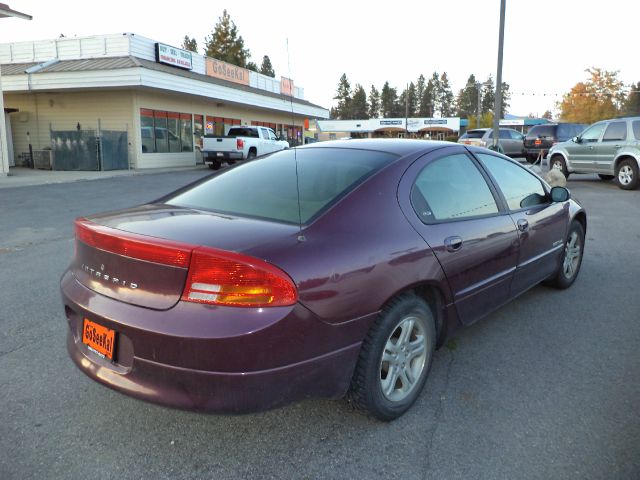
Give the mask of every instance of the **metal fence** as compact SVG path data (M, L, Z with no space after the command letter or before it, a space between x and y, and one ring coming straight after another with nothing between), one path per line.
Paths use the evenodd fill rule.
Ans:
M98 127L98 130L91 129L85 130L80 129L72 130L50 130L53 155L53 170L72 170L95 171L125 169L129 169L128 146L128 129L123 131L111 130L102 130Z

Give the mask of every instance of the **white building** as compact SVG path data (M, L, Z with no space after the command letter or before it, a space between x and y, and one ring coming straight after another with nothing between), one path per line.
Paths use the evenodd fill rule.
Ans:
M276 79L129 33L77 38L61 38L53 40L0 44L0 61L11 166L29 163L29 144L37 166L58 169L93 169L146 168L193 165L200 161L199 145L203 133L225 134L231 125L268 125L295 145L301 142L305 119L327 119L329 110L304 100L304 89L285 77Z

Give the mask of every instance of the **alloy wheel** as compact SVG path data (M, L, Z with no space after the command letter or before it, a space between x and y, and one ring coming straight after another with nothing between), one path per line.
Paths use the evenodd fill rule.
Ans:
M628 165L623 165L620 169L618 173L618 179L621 185L629 185L633 180L633 172L634 174L632 167Z
M564 275L567 279L571 279L577 271L580 262L581 250L580 238L577 232L573 230L565 246L565 255L563 265L563 271Z
M404 400L418 384L425 367L427 356L427 345L426 336L421 323L416 317L408 316L401 321L392 332L385 345L380 365L380 384L382 392L385 398L391 401L396 402Z

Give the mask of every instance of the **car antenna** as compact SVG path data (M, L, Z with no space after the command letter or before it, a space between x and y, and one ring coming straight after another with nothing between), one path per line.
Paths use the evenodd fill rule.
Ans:
M293 147L294 156L296 179L297 203L298 208L299 232L297 239L300 243L306 241L306 237L304 236L302 227L301 206L300 196L299 177L297 157L297 148ZM293 86L291 83L291 73L290 62L289 47L288 36L286 39L289 82L288 84L291 90L290 93L290 102L292 118L292 127L295 127L295 118L293 102Z

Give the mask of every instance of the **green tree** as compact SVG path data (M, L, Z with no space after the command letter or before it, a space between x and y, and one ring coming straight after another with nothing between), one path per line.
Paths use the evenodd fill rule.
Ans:
M510 85L503 81L501 91L501 106L500 119L504 118L507 112L510 105L509 102L511 97L510 90Z
M339 82L334 99L339 101L336 107L337 118L344 120L352 118L351 111L351 87L346 75L346 73L343 73L339 81Z
M264 55L263 58L259 73L268 76L275 78L276 75L269 57L270 56Z
M436 100L435 96L436 84L433 77L431 77L424 88L422 95L419 96L418 117L434 117L435 104ZM435 73L435 79L439 84L439 79Z
M411 117L416 116L418 101L417 103L416 86L412 81L405 90L401 93L398 100L399 110L399 116L404 117L404 116Z
M457 116L468 119L469 115L477 114L478 106L478 87L476 84L476 80L475 75L471 74L468 78L467 82L464 88L460 90L456 99L456 106Z
M257 65L252 61L248 61L245 66L245 68L252 71L257 72L259 71Z
M444 72L440 77L438 96L438 100L440 113L442 117L449 117L453 115L454 97L446 72Z
M495 83L491 75L489 76L483 85L482 92L481 107L482 105L482 113L493 112L495 99Z
M397 99L397 92L395 88L390 87L388 81L386 81L381 91L380 98L380 107L381 113L383 118L390 118L395 117L398 110Z
M369 94L369 110L368 114L369 118L378 118L380 114L380 94L373 84Z
M542 118L549 120L552 120L553 118L552 112L550 110L546 110L542 116Z
M422 99L424 95L426 87L426 83L425 78L421 73L417 80L416 87L416 105L415 116L421 116L420 113Z
M623 111L625 115L640 115L640 81L636 84L631 84L631 88L624 102Z
M231 19L226 8L223 13L211 34L205 38L205 55L245 68L250 57L250 51L244 47L244 41L235 24Z
M364 89L361 84L356 84L351 102L350 114L353 119L369 119L369 106L367 102L367 97L366 93Z
M617 77L618 71L608 71L593 67L585 70L591 77L586 81L577 83L558 105L560 112L560 116L565 122L592 123L602 119L614 117L619 114L625 99L623 84Z
M191 38L187 35L185 35L182 46L182 49L197 53L198 48L196 39L195 38Z

